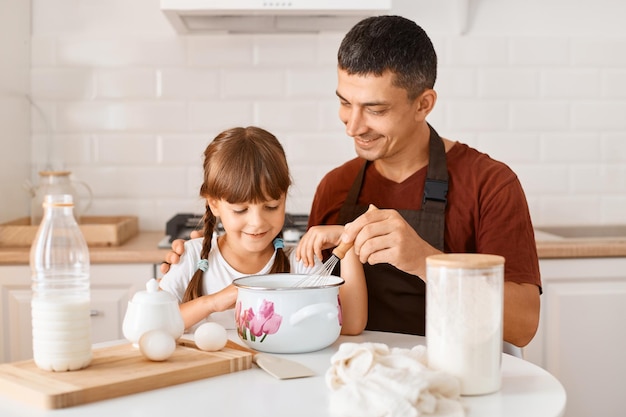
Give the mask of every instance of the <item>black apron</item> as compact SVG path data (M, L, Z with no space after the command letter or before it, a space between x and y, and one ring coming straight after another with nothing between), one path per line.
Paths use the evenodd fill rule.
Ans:
M368 320L366 329L373 330L425 335L426 295L426 283L418 277L404 272L389 264L381 264L373 265L365 264L364 268L368 293ZM430 125L429 160L421 210L397 210L422 238L434 247L442 251L444 250L444 236L446 197L448 186L448 175L444 142ZM368 162L366 161L356 178L339 213L339 224L346 224L365 212L369 206L357 204Z

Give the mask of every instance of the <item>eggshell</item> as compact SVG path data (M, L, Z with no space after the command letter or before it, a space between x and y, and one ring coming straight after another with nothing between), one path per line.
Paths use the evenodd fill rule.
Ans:
M220 324L213 322L208 322L200 325L194 333L194 339L197 347L204 351L216 351L222 349L226 345L228 337L226 329Z
M153 361L163 361L169 358L173 353L176 347L176 342L171 334L163 330L158 329L154 329L143 333L138 342L140 351L143 356Z

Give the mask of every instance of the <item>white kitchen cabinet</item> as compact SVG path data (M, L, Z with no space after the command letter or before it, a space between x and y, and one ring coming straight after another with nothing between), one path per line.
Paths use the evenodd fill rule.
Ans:
M624 351L626 344L626 327L623 322L626 317L626 258L570 258L566 259L540 259L543 288L541 318L537 335L524 350L524 358L543 367L560 380L567 392L567 406L565 417L585 417L594 416L613 417L622 416L626 407L626 397L623 393L623 381L626 374L626 362Z
M123 338L122 325L128 302L136 291L144 290L146 282L155 275L154 264L92 264L90 269L91 289L92 339L93 343L108 341ZM31 279L29 266L0 266L0 362L7 362L32 358L31 321L30 301L31 297Z

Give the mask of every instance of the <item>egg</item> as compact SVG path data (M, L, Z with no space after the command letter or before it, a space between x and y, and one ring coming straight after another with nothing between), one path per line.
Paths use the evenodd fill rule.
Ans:
M176 347L176 342L173 336L169 333L163 330L158 329L154 329L143 333L138 342L139 348L142 355L148 359L154 361L163 361L169 358L173 353Z
M194 339L197 347L204 351L216 351L225 347L228 338L226 329L220 324L213 322L208 322L200 325L194 333Z

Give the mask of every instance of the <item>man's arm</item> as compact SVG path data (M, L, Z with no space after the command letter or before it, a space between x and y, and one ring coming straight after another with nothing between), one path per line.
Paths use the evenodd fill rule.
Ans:
M410 274L415 275L426 281L426 257L435 254L442 253L422 239L396 210L376 210L365 213L347 225L341 239L345 242L354 241L354 249L362 263L367 262L371 264L384 263L389 263ZM533 284L506 281L504 287L504 313L503 336L504 340L518 346L524 346L530 342L535 334L538 326L540 309L539 288Z
M180 257L184 252L184 239L177 239L172 242L172 249L166 254L165 259L160 266L160 270L162 274L166 274L169 270L171 264L176 264L180 261ZM190 236L192 239L202 237L202 231L195 230L190 233Z
M510 281L505 281L504 286L504 315L503 336L504 340L517 346L522 347L528 344L532 339L536 333L539 321L540 309L540 294L539 289L535 284L525 283L518 283Z

